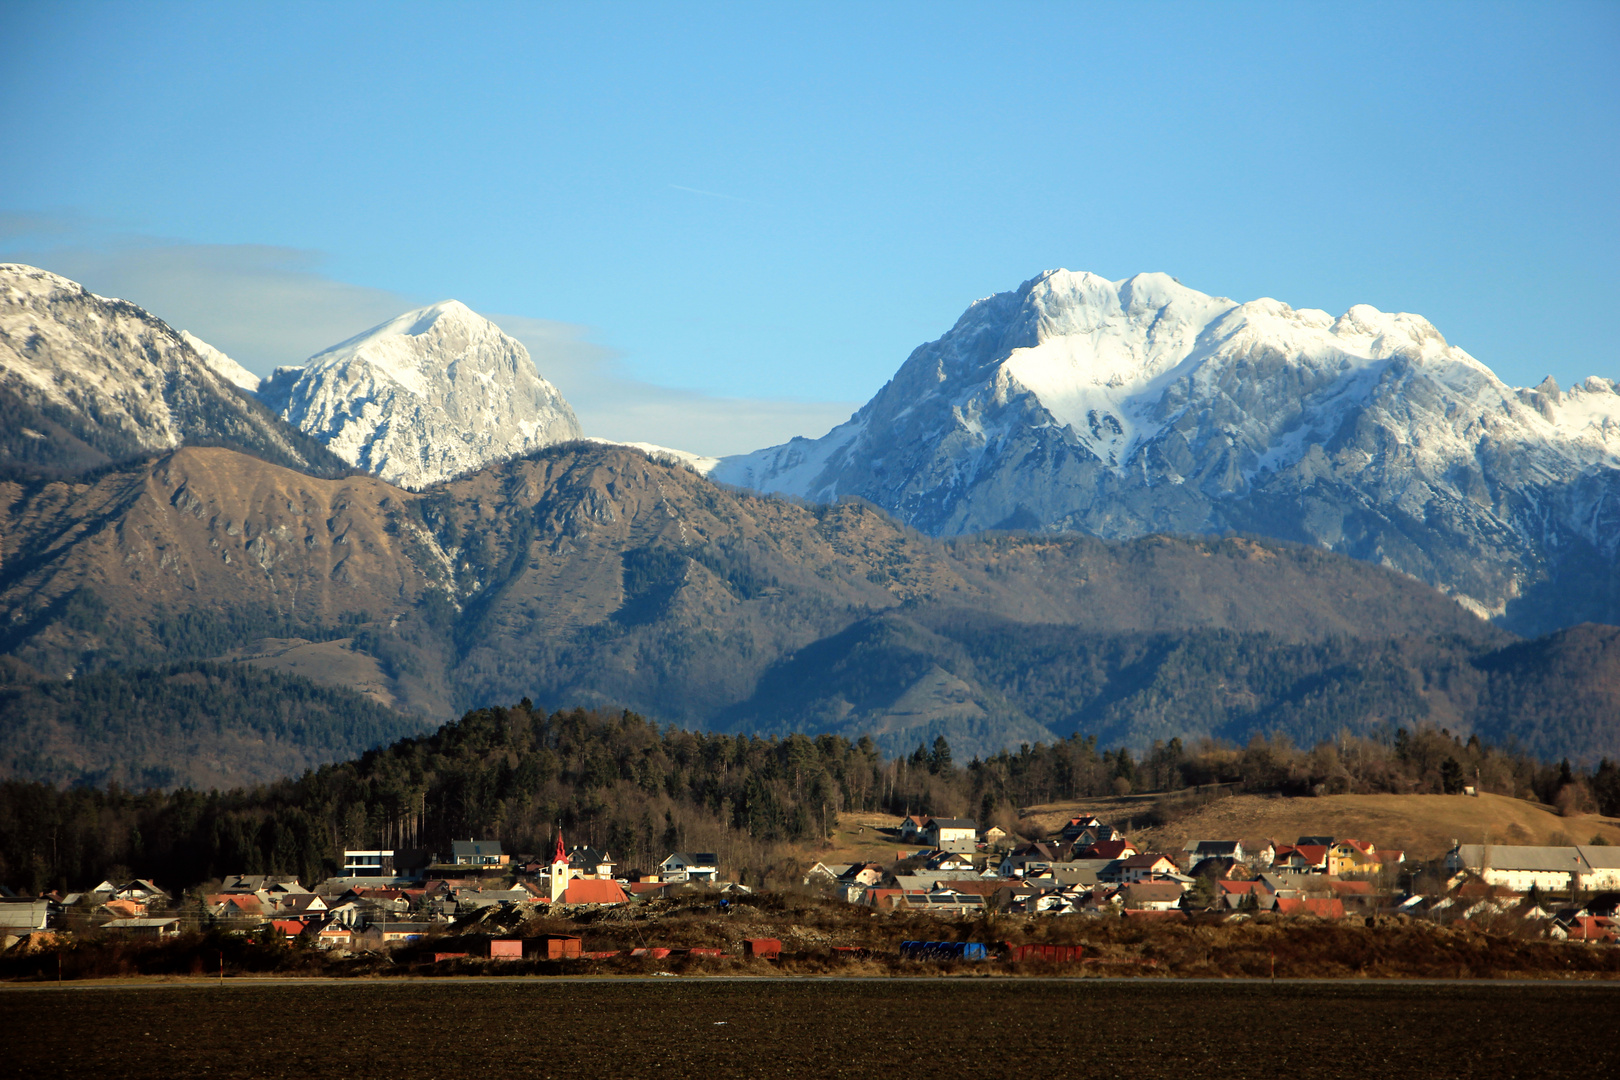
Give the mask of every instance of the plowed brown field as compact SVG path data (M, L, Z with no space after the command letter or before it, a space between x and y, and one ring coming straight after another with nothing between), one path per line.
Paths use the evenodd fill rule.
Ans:
M613 1075L720 1080L736 1077L892 1078L909 1074L998 1075L1029 1069L1043 1075L1159 1077L1284 1075L1300 1077L1591 1077L1620 1075L1620 1045L1609 1035L1620 987L1593 984L1186 982L927 980L669 980L649 981L522 980L204 985L0 990L0 1015L9 1034L0 1075L32 1077L138 1075L318 1078L352 1076L514 1076L571 1080Z

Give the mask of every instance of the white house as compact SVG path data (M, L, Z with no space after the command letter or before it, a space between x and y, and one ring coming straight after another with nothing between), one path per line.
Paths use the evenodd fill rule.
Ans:
M1594 871L1579 848L1573 847L1459 844L1446 854L1444 865L1452 873L1466 870L1477 874L1489 884L1500 885L1518 892L1527 892L1533 887L1545 891L1563 891L1572 888L1587 888Z
M950 852L970 852L975 851L978 831L976 822L970 819L940 818L931 818L924 829L924 841L939 850Z
M1585 888L1595 891L1620 890L1620 847L1608 846L1580 845L1577 850L1590 868L1590 875L1584 884Z
M677 853L670 854L659 866L659 878L663 883L694 881L715 881L718 876L717 856L712 853Z

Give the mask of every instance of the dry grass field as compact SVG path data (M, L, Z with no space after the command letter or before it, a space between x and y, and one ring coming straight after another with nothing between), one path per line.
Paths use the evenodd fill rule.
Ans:
M1620 820L1592 815L1562 817L1542 805L1498 795L1464 796L1378 794L1296 798L1232 795L1186 811L1162 827L1136 829L1129 834L1138 843L1165 850L1178 849L1190 839L1241 839L1247 846L1268 839L1290 844L1300 836L1323 834L1367 840L1378 846L1405 850L1410 858L1432 858L1448 850L1453 841L1527 845L1585 843L1600 835L1609 843L1620 844ZM1158 797L1145 796L1042 805L1027 809L1022 821L1043 831L1057 831L1070 816L1086 812L1122 826L1133 818L1146 821Z

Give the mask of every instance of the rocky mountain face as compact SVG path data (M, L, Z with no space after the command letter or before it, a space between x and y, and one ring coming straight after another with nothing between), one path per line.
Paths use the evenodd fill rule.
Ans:
M25 472L69 473L142 454L197 442L229 446L299 470L330 471L344 467L320 445L288 427L239 386L240 379L253 377L228 358L126 301L101 297L58 275L20 264L0 264L0 466Z
M262 399L297 429L320 441L344 461L400 486L414 489L545 446L582 437L577 418L556 388L539 376L525 347L458 301L448 301L402 315L314 356L302 367L279 368L259 391Z
M442 721L471 705L530 698L546 707L630 707L662 722L737 732L871 734L886 750L907 750L943 734L962 756L1088 732L1113 745L1286 730L1302 740L1430 722L1461 732L1511 729L1539 752L1620 756L1620 730L1603 710L1613 673L1586 690L1579 657L1607 647L1612 630L1573 636L1585 645L1522 643L1408 576L1309 546L1236 538L1146 538L1125 542L1047 533L930 540L859 500L817 506L719 488L684 467L622 447L570 442L411 493L364 475L320 479L223 449L187 448L85 481L0 484L0 650L52 679L200 659L236 663L359 691L374 702ZM1561 696L1525 675L1548 649L1571 675Z
M722 460L709 475L727 483L823 501L851 494L874 502L926 533L941 536L995 529L1081 532L1109 538L1236 531L1307 543L1403 571L1448 593L1480 615L1529 634L1585 620L1620 622L1620 391L1599 377L1564 392L1550 380L1533 389L1512 389L1419 317L1358 306L1338 317L1265 299L1242 304L1196 292L1159 273L1116 282L1060 269L973 304L946 336L918 348L885 387L847 422L828 434Z

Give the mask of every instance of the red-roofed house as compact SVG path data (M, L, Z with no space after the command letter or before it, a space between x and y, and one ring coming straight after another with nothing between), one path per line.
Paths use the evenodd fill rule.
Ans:
M1326 873L1329 848L1325 845L1280 846L1273 864L1273 870L1288 873Z
M285 936L287 941L294 941L306 930L306 924L300 920L290 919L276 919L270 921L270 926L277 932Z
M1581 942L1611 943L1616 941L1617 937L1614 920L1605 917L1583 916L1574 918L1567 930L1567 940Z
M1074 854L1075 859L1118 859L1127 858L1138 854L1138 850L1129 840L1118 839L1099 842L1077 850Z

